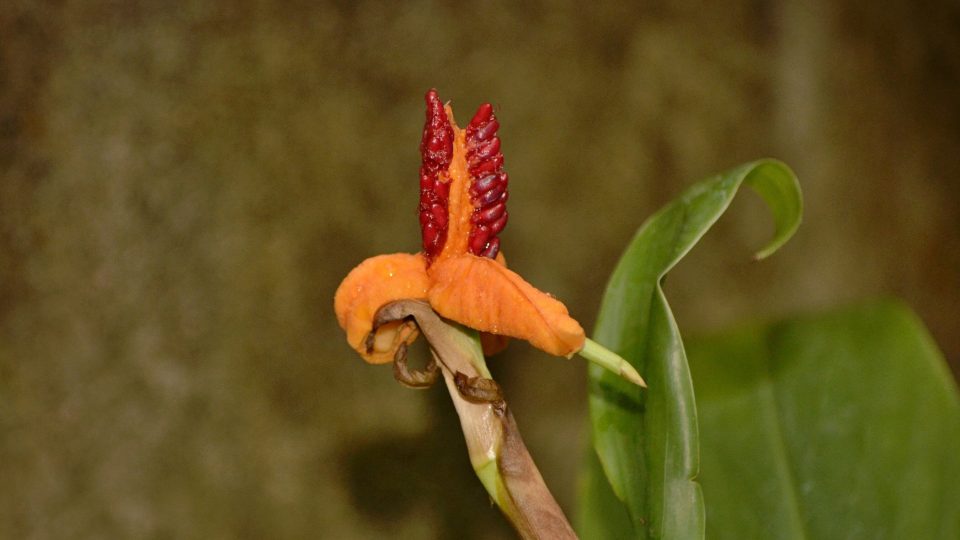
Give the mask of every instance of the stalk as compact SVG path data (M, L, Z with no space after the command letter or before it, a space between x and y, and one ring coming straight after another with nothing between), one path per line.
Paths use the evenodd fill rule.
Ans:
M526 447L500 388L490 376L476 331L451 324L439 317L424 301L404 300L388 304L379 310L374 325L374 330L389 321L414 319L429 343L434 361L439 367L461 423L471 463L477 476L491 497L523 539L577 539L576 535L545 483ZM405 349L400 349L396 360L402 366L394 373L407 373L405 363Z

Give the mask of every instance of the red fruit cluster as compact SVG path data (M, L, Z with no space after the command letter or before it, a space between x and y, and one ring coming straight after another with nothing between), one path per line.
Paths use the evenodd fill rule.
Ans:
M499 252L500 240L497 236L507 224L508 214L506 210L508 175L502 168L504 155L500 152L500 139L496 136L499 125L490 103L481 105L466 129L467 161L470 183L469 192L475 209L471 217L471 229L468 242L468 248L471 253L485 257L495 258Z
M420 189L419 216L424 252L429 260L440 254L446 240L448 225L448 206L450 183L441 181L441 172L448 169L453 157L454 131L436 91L432 89L425 95L426 107L426 119L420 146L422 162L420 170Z

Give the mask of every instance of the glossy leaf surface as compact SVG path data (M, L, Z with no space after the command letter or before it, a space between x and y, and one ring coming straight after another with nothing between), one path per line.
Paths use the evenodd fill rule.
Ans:
M704 527L704 509L700 486L694 480L699 469L697 419L693 390L681 337L660 285L662 278L697 242L722 215L744 182L762 196L773 214L775 227L774 239L756 255L759 259L772 253L792 236L800 222L802 203L798 182L788 167L774 160L763 160L743 165L693 186L645 222L630 243L610 279L603 299L594 339L629 360L650 385L645 392L596 367L590 368L589 393L593 443L603 476L589 475L580 523L585 535L628 538L702 538ZM599 498L623 505L599 504ZM609 529L619 522L619 530Z
M886 302L842 310L816 317L805 317L690 342L688 349L697 399L701 433L701 482L707 505L707 536L712 539L768 538L773 539L831 538L870 539L896 538L960 539L960 397L942 357L921 323L909 310L896 303Z

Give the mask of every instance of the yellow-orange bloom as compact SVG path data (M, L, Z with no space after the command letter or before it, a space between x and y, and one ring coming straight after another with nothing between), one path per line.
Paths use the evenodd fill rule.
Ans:
M503 158L497 133L499 124L489 103L481 106L465 130L456 126L451 107L442 105L434 89L426 94L427 112L421 148L422 162L420 173L420 222L423 235L423 253L381 255L365 260L348 274L335 294L335 309L340 326L346 331L349 344L369 363L391 362L398 347L413 341L418 333L412 324L396 322L378 328L375 336L370 336L374 316L380 307L398 299L425 299L439 315L485 333L483 342L487 355L504 344L503 336L522 339L551 354L568 357L584 347L585 333L561 302L532 286L505 265L498 236L506 224L507 174L502 170Z

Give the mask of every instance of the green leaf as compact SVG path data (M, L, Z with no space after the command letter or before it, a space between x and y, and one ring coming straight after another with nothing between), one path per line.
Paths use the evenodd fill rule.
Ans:
M816 317L805 317L690 342L689 351L701 422L702 474L700 478L707 501L709 538L960 539L960 397L941 355L918 319L906 307L889 302L847 309Z
M799 225L802 203L798 182L790 169L778 161L764 160L743 165L696 185L650 218L638 231L619 262L607 286L593 339L628 359L650 385L645 391L593 365L589 373L589 397L593 444L606 479L623 508L611 508L610 504L599 505L589 499L598 490L587 490L584 505L592 510L590 520L607 520L606 512L629 515L628 530L620 530L610 537L663 538L703 538L704 512L700 487L694 480L699 469L697 419L693 389L680 334L659 284L662 278L696 243L725 211L743 182L762 196L772 211L776 229L773 239L756 257L766 257L787 241Z
M585 539L600 538L626 538L628 534L632 534L633 528L629 515L626 508L613 492L605 476L595 453L591 448L586 457L580 480L580 502L576 518L577 528L580 537Z

